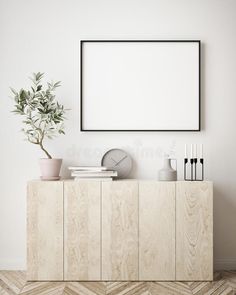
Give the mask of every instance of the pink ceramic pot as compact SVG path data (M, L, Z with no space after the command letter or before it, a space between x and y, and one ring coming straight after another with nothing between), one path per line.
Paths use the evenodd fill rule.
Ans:
M56 158L51 159L45 158L43 158L39 160L39 162L41 173L41 179L44 180L59 180L60 178L60 176L59 176L62 163L62 159L54 159Z

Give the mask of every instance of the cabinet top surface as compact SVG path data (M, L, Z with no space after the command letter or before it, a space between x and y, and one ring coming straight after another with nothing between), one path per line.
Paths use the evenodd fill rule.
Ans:
M135 181L144 182L150 182L169 183L190 183L194 184L195 183L211 183L213 182L209 180L201 181L186 181L182 180L178 181L160 181L153 179L120 179L111 181L103 180L95 180L91 179L91 180L86 179L76 180L76 181L73 179L62 179L55 181L51 181L36 179L32 179L34 180L30 180L27 182L49 182L53 183L60 182L58 183L65 182L75 182L75 183L83 181L89 182L91 181L102 182L106 182L110 183L115 182L131 182Z

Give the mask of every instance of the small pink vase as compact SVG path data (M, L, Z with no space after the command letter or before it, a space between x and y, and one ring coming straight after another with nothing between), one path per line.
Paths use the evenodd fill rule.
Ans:
M60 178L60 171L62 163L62 159L54 159L56 158L50 159L46 158L42 158L40 159L39 160L39 164L41 172L41 179L44 180L59 180Z

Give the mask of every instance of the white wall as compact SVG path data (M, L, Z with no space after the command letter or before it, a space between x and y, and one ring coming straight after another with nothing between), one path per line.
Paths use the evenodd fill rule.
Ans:
M68 115L66 135L46 144L55 157L64 157L63 175L68 175L66 168L69 164L98 164L104 152L111 147L124 147L135 159L135 168L131 177L148 178L157 178L157 170L162 166L162 155L164 151L173 150L179 161L179 176L182 177L182 167L183 147L185 142L203 142L205 146L206 166L206 176L214 181L215 186L214 205L214 255L219 267L236 267L236 181L235 164L236 136L235 132L236 120L235 112L236 108L236 0L78 0L43 0L39 1L29 0L0 0L0 98L0 149L1 153L0 170L0 269L21 269L26 267L26 181L39 175L37 159L43 155L36 147L22 140L23 136L19 131L21 127L19 118L10 113L13 102L8 98L10 94L8 86L12 86L18 89L29 85L27 78L33 71L44 71L48 79L62 80L62 86L58 91L58 96L63 103L72 110ZM79 133L79 42L81 38L148 39L202 39L202 74L203 132L197 133Z

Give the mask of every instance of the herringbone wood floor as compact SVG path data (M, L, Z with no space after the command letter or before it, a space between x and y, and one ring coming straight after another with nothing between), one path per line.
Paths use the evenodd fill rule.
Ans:
M0 295L14 295L18 294L27 295L61 295L65 294L70 295L126 295L200 295L219 295L217 294L227 295L236 294L236 271L224 271L215 273L213 282L26 282L26 275L24 271L0 271Z

